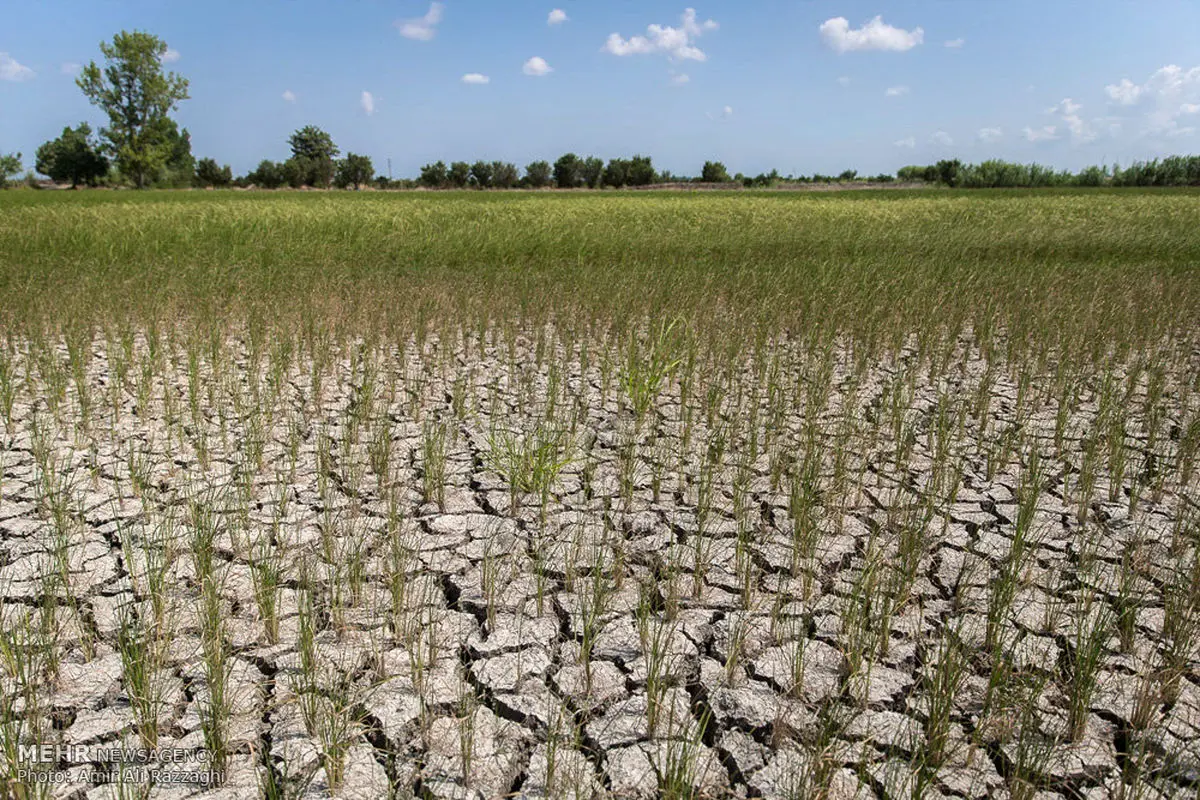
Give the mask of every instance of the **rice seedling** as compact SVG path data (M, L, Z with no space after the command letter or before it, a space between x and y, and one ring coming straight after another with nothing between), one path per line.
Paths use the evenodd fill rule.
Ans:
M1065 690L1068 700L1068 727L1071 740L1076 741L1083 737L1100 670L1104 663L1107 642L1111 632L1112 614L1110 607L1088 595L1077 604L1075 612L1075 628L1073 640L1069 644L1064 673Z
M1142 545L1140 537L1129 542L1122 553L1117 580L1117 589L1114 601L1114 623L1118 633L1121 651L1127 653L1132 652L1136 644L1137 622L1138 611L1142 604L1142 597L1139 591L1143 565Z
M125 605L118 623L116 647L121 659L124 690L134 717L138 735L144 747L153 748L158 744L160 718L168 689L168 675L166 668L167 633L151 626L148 615L144 616L134 607Z
M6 347L0 347L0 413L3 417L6 432L11 430L14 424L13 411L16 399L17 389L14 360Z
M119 525L118 530L124 561L134 583L134 594L147 601L152 614L154 624L159 630L164 628L172 603L170 579L176 555L175 520L174 516L166 516L160 523L149 529L143 528L135 532L131 526Z
M817 480L817 463L815 458L807 458L791 477L788 498L788 511L791 522L791 538L792 544L791 567L793 575L803 576L803 585L806 598L811 595L813 584L814 561L819 535L817 516L819 498Z
M385 568L386 588L390 602L388 623L395 638L400 638L404 629L409 600L410 572L413 560L411 548L407 544L398 527L389 525L387 560Z
M228 730L231 716L232 700L230 696L230 654L225 627L223 623L223 606L217 581L211 576L204 580L201 591L201 645L204 680L207 697L201 708L201 729L206 750L211 755L214 768L218 771L224 770L229 753Z
M986 648L994 651L1000 639L1001 630L1011 609L1016 592L1022 580L1031 548L1035 546L1038 532L1034 527L1038 500L1041 494L1043 477L1040 458L1036 450L1032 450L1022 478L1018 500L1018 510L1008 551L1003 560L989 596L987 619Z
M945 627L932 655L930 672L923 677L928 706L925 710L926 764L935 771L943 764L947 756L951 730L950 725L959 693L969 673L970 665L967 649L963 645L959 632Z
M278 538L264 535L255 544L249 562L254 598L263 627L264 634L269 644L275 644L279 641L280 599L284 581L284 563L286 547Z
M786 776L784 788L787 796L799 800L818 800L829 795L835 775L841 767L838 749L840 739L851 723L854 713L838 703L823 703L817 710L813 736L803 749L803 758L799 760L799 768Z
M1188 573L1176 568L1169 568L1163 592L1163 647L1161 652L1162 666L1162 690L1164 702L1171 703L1177 700L1182 677L1195 653L1200 639L1200 597L1194 572Z
M489 630L495 627L499 593L505 577L504 567L506 562L505 556L495 551L495 539L489 539L485 547L484 555L480 569L480 576L481 588L485 603L486 613L486 620Z
M653 732L658 730L661 711L665 705L669 705L665 700L670 684L672 669L670 646L677 629L673 621L646 616L640 622L639 636L642 650L646 657L647 725L649 731Z
M357 691L352 676L343 668L333 667L325 670L320 679L308 678L296 688L306 726L317 742L321 765L330 789L336 791L341 788L346 776L346 760L350 747L358 736L362 699Z
M705 732L712 720L712 714L706 707L695 716L673 703L669 703L665 709L669 713L664 717L660 716L650 724L650 731L661 730L659 741L663 745L650 753L650 761L657 778L657 789L660 796L666 798L696 798L704 796L703 786L708 782L706 771L713 767L713 762L703 758Z
M635 430L623 431L617 454L619 495L627 510L631 507L637 482L637 475L639 463L639 458L637 434Z
M611 590L610 583L604 576L598 566L593 571L586 590L576 594L579 601L579 659L584 669L587 691L592 691L593 671L593 653L596 640L602 628Z
M632 333L627 345L620 375L620 384L629 402L631 410L639 428L660 392L664 383L679 365L680 359L673 355L679 332L679 319L661 323L655 336L645 343L639 341Z
M0 630L0 664L6 690L0 697L0 745L5 759L3 773L13 786L30 791L31 781L21 779L18 773L24 760L19 758L19 747L35 742L45 734L48 721L45 717L42 699L51 674L47 670L47 660L53 658L57 642L56 631L48 631L34 619L32 610L5 604L4 626Z
M1040 713L1037 700L1044 689L1048 679L1044 677L1026 677L1016 691L1019 696L1014 705L1017 710L1016 731L1008 749L1011 773L1008 779L1008 786L1014 800L1031 800L1045 787L1048 764L1053 756L1053 742L1041 732L1039 723Z
M499 428L489 432L484 462L508 482L510 489L510 505L514 513L520 509L522 495L532 493L538 494L544 516L551 488L561 471L572 462L571 445L563 431L543 424L536 426L532 432L523 435Z
M695 531L691 536L693 564L693 597L698 599L705 584L705 579L711 564L711 555L714 544L714 540L708 529L708 525L716 490L717 467L711 464L701 468L701 474L696 485L696 500Z

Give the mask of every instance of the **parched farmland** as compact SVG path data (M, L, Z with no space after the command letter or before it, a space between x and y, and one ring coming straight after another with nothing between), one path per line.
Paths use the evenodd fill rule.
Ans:
M1174 798L1200 795L1200 192L1095 191L756 193L0 193L0 795L5 797L838 798ZM118 770L104 756L122 746L135 752ZM39 759L32 745L64 745Z

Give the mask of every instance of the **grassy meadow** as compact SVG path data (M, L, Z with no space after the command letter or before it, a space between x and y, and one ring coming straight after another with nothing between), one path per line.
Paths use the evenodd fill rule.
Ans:
M1200 192L1183 188L852 192L0 192L0 798L64 797L37 776L64 770L99 797L157 797L153 783L90 779L88 759L29 766L20 751L26 743L176 748L210 758L207 783L187 783L178 796L528 798L1200 798Z
M623 324L646 315L748 321L763 331L830 329L870 335L986 321L1026 327L1113 332L1179 324L1195 299L1195 268L1200 243L1194 233L1200 194L1190 190L1000 191L993 192L783 193L708 194L368 193L364 194L184 192L7 193L0 197L0 283L9 324L154 318L229 319L266 314L269 319L339 321L366 317L388 328L452 316L584 319Z

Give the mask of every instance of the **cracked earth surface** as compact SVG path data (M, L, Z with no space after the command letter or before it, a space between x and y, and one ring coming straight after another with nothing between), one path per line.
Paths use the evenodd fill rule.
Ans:
M1199 478L1184 462L1197 426L1196 352L1176 360L1192 372L1165 373L1119 361L1078 377L1065 400L1052 368L1018 370L961 339L936 366L914 345L857 367L848 347L817 352L785 339L726 360L718 353L678 359L659 383L639 390L637 364L654 363L648 349L631 362L614 341L585 344L543 329L518 336L473 332L390 345L329 341L309 348L228 338L212 346L168 338L96 339L86 353L18 345L10 362L19 377L0 453L0 625L4 630L2 743L150 746L216 754L220 785L124 785L87 780L100 764L62 759L51 766L78 779L9 796L428 797L1100 798L1193 796L1200 781Z

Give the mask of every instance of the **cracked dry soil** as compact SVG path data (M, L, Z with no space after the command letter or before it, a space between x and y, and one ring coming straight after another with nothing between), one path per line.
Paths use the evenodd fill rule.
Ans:
M942 364L910 345L884 359L857 363L848 347L815 350L782 338L753 353L694 352L639 385L649 348L630 358L616 341L579 342L550 330L458 332L392 344L257 342L231 337L210 348L182 338L96 339L82 355L59 343L20 345L11 364L18 381L0 451L0 627L3 631L0 722L8 797L375 797L1156 798L1194 796L1200 783L1200 537L1195 453L1198 353L1184 353L1160 371L1124 361L1072 373L1003 363L965 338L949 343ZM219 785L90 781L102 764L65 758L40 767L75 778L52 786L14 780L16 745L25 743L173 748L214 758Z

